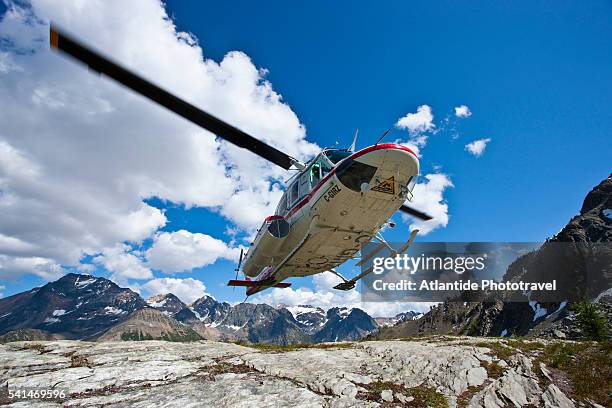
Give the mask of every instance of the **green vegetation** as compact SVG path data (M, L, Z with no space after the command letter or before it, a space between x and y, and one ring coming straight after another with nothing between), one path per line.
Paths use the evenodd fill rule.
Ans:
M403 402L401 406L411 407L449 408L448 402L444 395L436 391L432 388L424 386L420 386L412 388L406 388L405 386L385 381L375 381L368 384L356 384L367 390L361 391L357 394L357 398L362 400L382 402L381 391L389 390L393 392L395 402L399 402L397 395L401 394L405 397L413 397L412 401Z
M409 389L409 395L415 398L412 402L408 403L407 406L414 407L449 408L448 402L444 396L440 393L431 388L425 387L416 387Z
M536 352L543 349L545 347L544 344L538 341L529 341L521 339L514 338L506 341L506 344L511 347L519 350L525 353L529 353Z
M175 342L188 342L201 340L201 337L196 333L192 331L188 331L184 333L168 333L162 332L160 337L154 337L149 333L143 333L139 330L131 330L121 333L121 339L125 341L136 341L157 340L161 340Z
M577 314L577 321L581 330L588 339L598 341L603 341L608 340L610 331L607 319L600 310L597 304L584 301L573 306L573 308Z
M461 334L466 335L475 335L477 331L479 320L478 318L472 318L468 325L465 325L461 331Z
M566 342L550 344L546 346L536 362L543 362L547 367L563 371L569 380L572 388L570 396L580 401L586 401L590 399L604 406L612 406L612 344L608 342L597 343L591 342Z
M88 360L85 356L75 355L76 354L72 354L70 355L71 361L71 367L90 367L90 364Z
M489 378L497 378L501 377L505 369L496 362L490 362L482 361L481 364L486 370Z
M23 346L22 350L34 350L38 352L40 353L38 354L43 354L45 351L45 346L39 343L27 343Z
M503 360L508 360L512 355L516 353L516 351L509 347L499 342L479 342L473 345L477 347L489 348L496 357Z
M473 396L477 393L483 389L484 383L483 385L477 386L468 386L467 390L466 390L461 394L457 396L457 407L460 408L464 408L468 406Z
M527 354L532 354L541 350L544 348L544 344L540 342L514 338L515 339L502 340L497 337L495 341L487 342L482 341L474 344L474 346L488 348L492 350L492 354L500 359L507 360L513 355L517 353L517 350ZM469 342L464 344L469 345Z
M121 339L125 341L137 341L150 340L154 340L154 338L149 334L143 334L142 331L134 331L130 330L121 334Z

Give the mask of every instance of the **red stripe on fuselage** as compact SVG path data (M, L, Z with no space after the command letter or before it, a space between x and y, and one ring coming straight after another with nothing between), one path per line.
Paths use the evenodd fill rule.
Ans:
M380 144L367 147L338 162L334 167L311 191L308 195L307 195L289 211L285 218L288 219L306 204L314 195L329 179L333 175L340 164L346 160L352 160L373 151L385 149L394 149L407 151L418 158L418 156L410 149L401 145L393 143L386 143L384 144Z
M272 215L265 218L264 223L274 220L281 219L285 218L284 217L279 215Z

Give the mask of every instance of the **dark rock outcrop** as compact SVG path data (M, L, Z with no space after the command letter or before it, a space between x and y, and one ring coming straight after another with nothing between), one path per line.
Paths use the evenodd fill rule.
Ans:
M327 321L320 331L314 335L314 339L319 342L351 341L360 339L377 328L376 321L362 310L357 308L350 309L344 308L333 308L327 311Z
M606 306L610 301L610 285L612 281L612 247L608 244L612 239L612 174L587 194L579 214L572 218L562 230L543 244L540 248L517 259L507 269L504 280L515 281L550 281L555 279L559 288L567 291L566 296L556 293L558 299L599 301L606 312L610 308ZM580 330L576 327L575 316L571 309L571 301L551 301L526 294L520 303L488 293L480 293L472 302L445 302L433 308L419 320L402 323L394 327L383 328L371 337L383 339L417 335L440 334L464 334L481 336L542 335L549 338L553 332L556 337L580 338ZM612 314L607 313L609 320Z

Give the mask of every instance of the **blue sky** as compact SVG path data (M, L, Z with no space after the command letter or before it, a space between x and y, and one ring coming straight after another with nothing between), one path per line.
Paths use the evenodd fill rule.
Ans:
M203 2L167 0L166 9L179 30L191 33L203 48L204 56L219 62L232 49L246 53L257 67L269 70L265 77L306 127L306 139L321 146L349 145L355 128L359 128L358 148L374 143L378 135L419 106L428 105L432 110L437 131L429 134L428 143L421 150L421 173L446 173L455 187L444 189L444 199L448 206L449 223L419 239L429 241L539 241L556 233L578 211L587 192L611 173L612 87L612 5L609 1L472 2L389 1L382 7L371 2L307 2L288 7L286 2ZM185 230L239 243L247 234L230 235L227 219L213 208L191 207L152 199L148 203L164 211L168 222L159 231ZM201 279L209 293L228 301L243 300L242 291L222 286L233 273L234 261L222 260L172 277ZM5 296L46 281L35 275L24 274L17 279L3 281ZM480 158L465 151L466 144L486 137L491 139ZM385 235L390 240L402 240L408 235L408 225L401 223ZM454 106L467 105L473 114L466 118L454 117ZM386 140L406 139L406 131L395 128ZM294 285L313 288L312 279L294 280ZM148 249L152 242L145 239L139 249ZM99 264L95 273L109 275ZM205 175L192 174L205 184ZM182 66L177 64L174 71L180 76ZM340 269L350 274L350 265ZM155 277L167 275L154 271Z
M454 141L446 134L437 134L423 152L422 174L439 164L452 178L455 188L447 192L452 222L445 228L431 233L426 239L449 241L538 241L558 231L579 208L586 193L611 172L612 89L612 5L606 1L583 2L553 1L529 2L463 2L391 1L384 7L362 2L332 5L324 0L287 8L285 2L214 4L168 1L168 11L182 29L196 34L208 56L217 59L231 49L244 50L257 64L270 70L267 76L307 127L309 139L321 145L349 144L356 127L360 128L360 145L371 143L400 117L424 103L432 107L436 121L450 113L455 105L467 104L474 115L458 123L460 138ZM478 160L462 151L466 142L485 137L494 139Z

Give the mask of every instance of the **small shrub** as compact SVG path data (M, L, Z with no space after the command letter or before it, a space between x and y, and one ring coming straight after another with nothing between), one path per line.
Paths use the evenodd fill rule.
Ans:
M75 355L77 354L73 354L70 356L71 360L71 367L89 367L90 365L88 360L85 356Z
M598 341L603 341L608 339L610 330L607 319L601 312L595 303L585 302L581 302L573 307L577 314L577 320L580 328L588 339Z
M482 361L481 364L486 370L489 378L497 378L501 377L505 369L496 362L495 361L491 362Z

